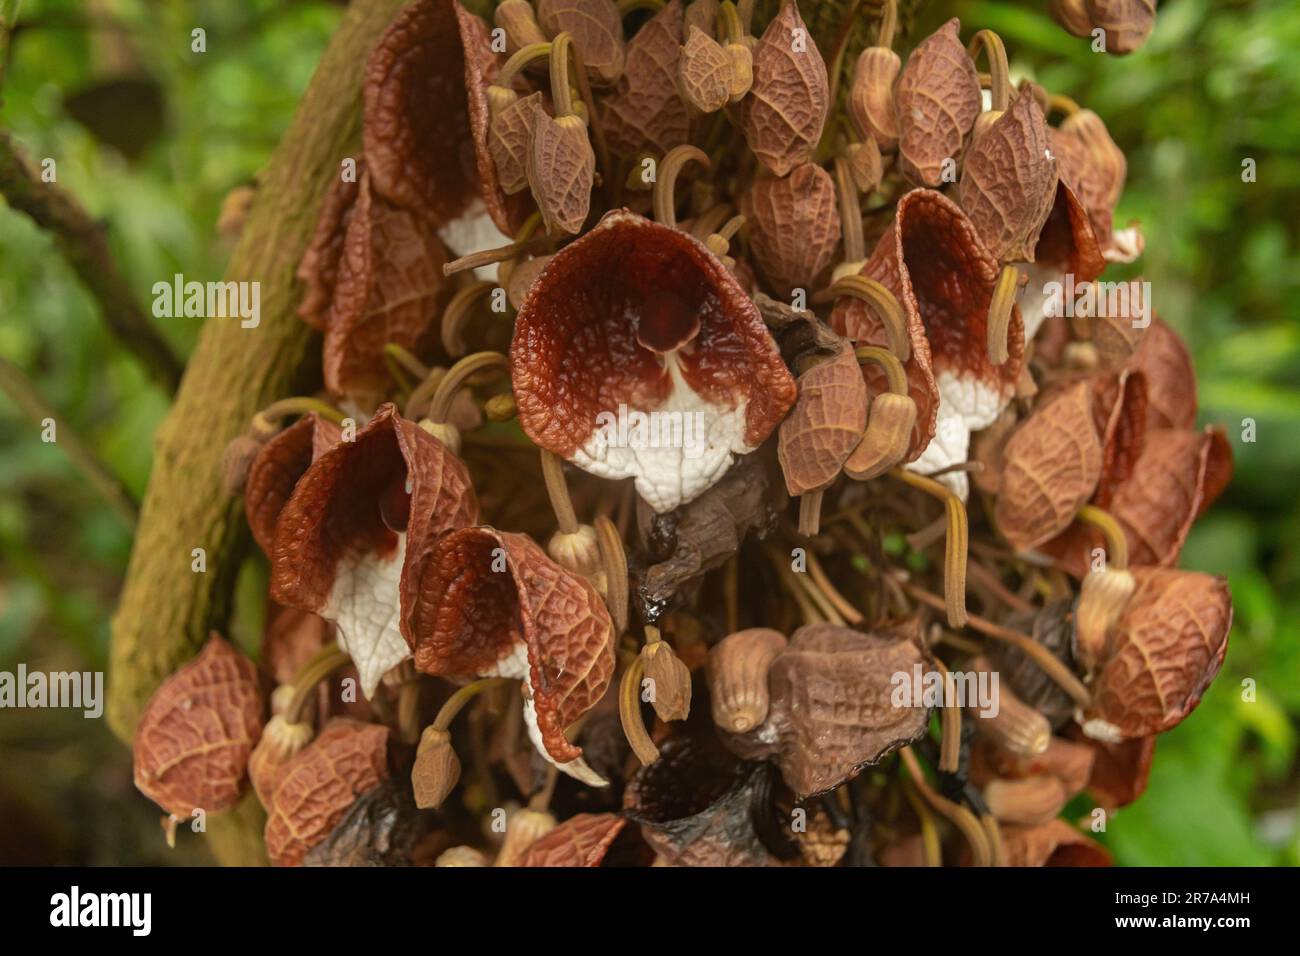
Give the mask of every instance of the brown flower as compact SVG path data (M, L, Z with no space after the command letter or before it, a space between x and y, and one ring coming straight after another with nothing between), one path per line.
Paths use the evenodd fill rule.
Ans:
M828 624L801 627L772 664L768 674L770 705L765 723L746 734L727 736L728 746L747 759L771 758L776 762L786 782L800 799L830 790L892 752L922 736L928 726L929 708L895 706L893 699L894 673L912 674L913 667L925 661L921 651L910 639L895 639Z
M748 222L751 248L754 258L774 291L787 297L795 287L809 289L831 264L840 243L841 225L834 181L824 169L812 163L803 163L782 177L766 175L758 177L742 202L742 208Z
M235 805L244 790L248 757L262 730L264 706L253 664L214 632L198 656L163 681L148 702L136 730L133 744L135 787L173 816L188 819L196 808L212 814Z
M931 472L966 460L971 432L992 425L1013 395L1023 367L1024 338L1019 309L1013 306L1008 333L1009 359L1000 366L989 361L987 349L988 311L999 269L964 213L941 193L917 188L900 199L893 227L882 236L861 274L877 279L893 293L904 309L912 350L905 364L910 394L917 407L917 423L908 459L919 472ZM840 298L831 315L832 328L860 344L889 345L884 325L867 304L856 299ZM872 362L862 368L873 395L886 390L883 376ZM968 487L965 473L943 475L945 483L964 496Z
M784 176L810 159L820 139L829 108L829 86L825 63L800 15L796 0L783 0L780 10L767 27L753 49L753 85L741 104L740 123L749 147L762 162L778 176Z
M341 434L340 427L312 412L266 441L249 468L245 488L245 514L256 542L268 556L272 555L275 530L280 513L290 497L298 481L313 461L339 441Z
M569 818L532 843L521 855L517 865L524 867L598 867L614 840L627 824L626 818L612 813L580 813Z
M913 50L902 70L895 88L901 167L910 180L920 185L935 187L942 183L945 162L955 163L960 159L966 139L982 106L978 74L959 37L960 21L954 17L924 40Z
M798 402L780 427L778 453L788 492L796 496L827 487L838 475L846 460L861 441L867 424L868 390L851 345L844 341L836 355L811 367L798 378Z
M562 568L528 537L478 526L444 534L410 580L411 600L403 604L402 627L411 644L417 669L428 674L518 678L526 682L524 711L530 734L539 751L564 772L594 786L606 784L581 758L582 751L567 740L563 732L605 694L614 672L613 623L598 592L589 580Z
M552 36L568 31L585 68L594 82L608 85L614 83L624 73L625 55L621 12L614 0L537 0L537 18L540 25Z
M678 65L684 36L681 0L672 0L639 29L627 45L625 73L615 86L613 94L606 98L599 118L611 149L623 156L633 156L646 152L661 156L690 138L690 118L687 103L679 96L677 83Z
M335 718L328 723L314 741L294 757L284 769L273 794L264 833L267 850L274 866L299 866L308 851L326 839L359 797L381 784L389 775L387 759L388 729L382 725L362 723L344 718Z
M607 214L596 227L555 255L529 292L518 315L510 355L520 425L535 443L595 474L612 479L635 477L638 492L659 511L667 511L698 496L725 473L734 456L752 451L770 434L795 400L795 386L754 305L723 265L703 244L684 233L618 209ZM672 428L676 419L678 434L655 440L647 427ZM640 431L627 413L659 412L656 422L640 418Z
M394 609L411 601L412 585L437 536L447 529L472 524L479 509L464 465L445 446L414 423L400 417L391 404L385 404L352 442L342 442L316 460L303 476L280 517L272 562L271 594L280 603L316 613L337 625L340 643L359 668L363 692L370 698L383 674L410 654Z
M1146 567L1133 569L1137 586L1101 660L1093 689L1093 701L1083 714L1083 732L1092 738L1114 743L1163 732L1177 725L1193 710L1222 664L1232 619L1231 597L1225 580L1200 573Z

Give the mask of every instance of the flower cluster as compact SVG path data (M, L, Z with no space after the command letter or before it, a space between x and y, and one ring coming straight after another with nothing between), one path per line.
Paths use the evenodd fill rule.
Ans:
M1105 851L1060 814L1083 791L1106 813L1142 794L1156 737L1190 714L1224 659L1232 609L1224 581L1175 568L1189 529L1230 480L1232 452L1222 431L1196 428L1195 380L1186 349L1143 294L1107 297L1104 269L1142 254L1141 230L1113 222L1127 166L1100 117L1026 79L1013 86L1001 38L951 21L909 42L896 4L822 4L808 23L795 1L502 0L485 20L454 0L413 0L384 34L366 63L361 154L342 160L300 267L302 319L323 335L323 392L272 404L228 448L228 480L270 565L269 614L259 669L220 637L162 685L143 718L136 744L137 784L176 820L235 805L248 782L267 810L266 849L275 864L602 865L1081 865L1107 861ZM1122 53L1146 34L1103 3L1052 4L1074 32L1100 22ZM692 422L689 449L667 425L641 444L606 423L634 412L638 421Z

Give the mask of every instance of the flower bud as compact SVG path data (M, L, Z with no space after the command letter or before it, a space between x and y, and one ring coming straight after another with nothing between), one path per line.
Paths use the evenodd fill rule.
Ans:
M249 756L248 775L256 794L265 807L269 807L275 789L278 784L285 765L313 739L314 731L310 723L289 723L283 715L275 714L265 726L260 740ZM293 690L288 684L279 689Z
M893 50L883 47L869 47L862 52L857 61L848 98L849 113L856 132L864 142L871 138L882 153L890 153L898 147L898 127L894 96L894 85L901 68L901 59Z
M426 418L420 420L418 424L424 430L447 446L454 453L459 454L461 446L460 430L455 426L446 422L435 422L430 419Z
M566 569L590 577L594 577L604 570L604 566L597 536L593 526L581 524L576 532L569 534L557 531L548 542L547 551L550 557Z
M494 24L505 31L508 42L509 50L513 52L528 45L546 42L546 37L537 21L531 4L526 0L502 0L494 12Z
M553 830L557 824L556 818L548 812L524 808L515 812L508 821L505 838L493 865L498 867L507 866L517 866L524 852L538 839Z
M710 650L707 665L713 720L720 729L734 733L746 733L766 721L770 705L768 673L774 660L787 647L786 637L775 630L764 628L752 628L729 635Z
M441 853L434 863L435 867L485 867L489 865L487 859L481 851L469 846L454 846Z
M421 737L411 775L413 791L416 804L420 809L438 808L460 779L461 769L460 762L452 746L449 732L430 725L425 729Z
M1074 138L1085 146L1088 181L1097 185L1100 200L1106 207L1113 208L1118 201L1122 192L1127 172L1127 162L1123 153L1111 138L1103 120L1093 110L1081 109L1067 117L1060 125L1060 132Z
M653 694L650 702L659 718L664 721L684 720L689 715L692 688L690 671L667 642L659 640L645 644L641 651L645 677L653 681Z
M576 115L552 117L538 110L535 120L532 143L528 155L527 178L549 234L579 234L588 216L595 169L595 159L585 123Z
M1090 572L1083 579L1075 618L1074 651L1076 659L1089 674L1105 656L1110 632L1123 613L1135 588L1135 578L1129 570L1108 569Z
M728 101L733 104L743 99L753 85L753 57L751 47L743 43L732 43L724 44L723 50L730 62L730 68L728 76Z
M1056 817L1065 806L1067 795L1064 785L1055 777L1045 773L1019 779L993 779L984 787L983 795L991 813L1001 822L1013 824L1030 825L1045 823Z
M712 113L720 109L729 101L732 69L730 57L721 44L700 29L692 27L686 44L682 47L678 65L678 86L682 98L701 113Z
M998 683L998 712L990 717L981 716L979 707L969 707L968 712L974 719L977 732L1001 749L1020 756L1030 757L1040 755L1047 750L1052 738L1051 727L1045 716L1024 702L1006 684ZM977 669L984 670L988 666L986 662L981 666L977 665Z
M901 462L909 447L917 413L914 401L907 395L886 392L878 395L872 400L867 428L862 440L845 463L844 472L856 480L868 480L880 476Z
M869 193L878 187L883 177L883 162L878 145L872 137L861 143L851 144L848 148L849 171L856 189L861 193Z

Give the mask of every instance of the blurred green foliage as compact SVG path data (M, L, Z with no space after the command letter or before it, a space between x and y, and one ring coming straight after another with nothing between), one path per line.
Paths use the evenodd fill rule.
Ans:
M1191 345L1200 377L1202 419L1226 424L1236 454L1237 478L1187 545L1183 565L1229 576L1237 616L1224 671L1193 716L1159 742L1148 794L1112 819L1103 838L1125 865L1299 863L1297 732L1300 722L1300 414L1300 190L1300 41L1300 9L1290 0L1178 0L1161 4L1156 30L1144 49L1123 59L1100 55L1050 22L1044 0L928 0L920 11L919 32L957 14L965 36L981 25L1001 33L1011 53L1013 78L1026 76L1099 112L1129 159L1128 183L1116 221L1141 220L1148 245L1136 268L1152 282L1156 308ZM153 282L179 271L198 279L216 278L230 249L214 228L227 192L253 181L284 130L342 10L337 4L287 0L25 0L10 56L0 120L34 161L55 158L59 182L108 225L114 251L143 303ZM130 532L96 499L60 453L0 397L0 668L103 669L115 594L129 554ZM146 486L154 432L169 402L106 333L94 306L44 235L22 216L0 208L0 354L23 368L67 426L83 435L137 495ZM131 788L129 757L100 722L48 710L39 722L12 711L0 715L0 861L139 863L203 859L200 842L182 838L177 852L165 850L148 804ZM183 354L194 345L197 320L163 320L163 332ZM133 159L105 143L124 130L148 143ZM192 30L206 30L206 53L192 52ZM1257 182L1242 182L1244 159L1257 161ZM1256 422L1257 441L1240 441L1245 419ZM1242 680L1255 681L1256 701L1242 700Z

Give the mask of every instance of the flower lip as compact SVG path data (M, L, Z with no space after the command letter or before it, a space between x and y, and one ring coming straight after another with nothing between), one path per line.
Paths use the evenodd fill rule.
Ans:
M521 426L534 442L596 474L610 478L637 477L639 492L659 510L666 511L697 496L725 473L734 454L751 452L770 434L794 402L796 387L754 304L726 268L702 243L685 233L623 210L610 211L592 230L557 253L531 287L519 311L511 353L512 376ZM621 409L702 416L700 461L689 461L682 447L616 448L601 433L602 415L617 415Z

